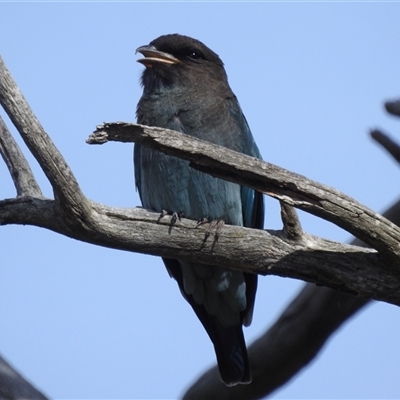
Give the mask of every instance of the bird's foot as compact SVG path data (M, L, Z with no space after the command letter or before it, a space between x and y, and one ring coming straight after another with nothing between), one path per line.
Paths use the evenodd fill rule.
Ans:
M223 220L211 220L210 222L208 218L203 218L197 221L197 223L196 228L207 223L209 223L209 225L206 231L205 236L205 241L212 234L214 234L215 238L215 240L218 240L219 235L225 223Z
M159 221L167 215L171 215L171 225L175 224L178 219L181 220L184 216L184 215L182 211L177 212L173 212L164 210L162 210L158 220Z
M216 240L218 240L220 233L225 223L223 220L212 220L206 232L207 235L207 232L209 236L214 230L215 241Z
M162 210L161 215L160 213L159 220L160 220L167 215L168 215L168 212L166 210Z
M197 223L196 228L198 228L198 227L207 223L209 223L209 222L208 218L204 217L204 218L198 220Z
M171 220L171 224L175 224L175 222L176 222L178 218L180 222L182 217L183 217L183 213L181 212L173 212L172 215Z

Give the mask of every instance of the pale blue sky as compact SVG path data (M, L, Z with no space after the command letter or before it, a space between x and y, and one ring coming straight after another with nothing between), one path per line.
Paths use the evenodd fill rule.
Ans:
M133 207L140 204L133 182L132 145L111 143L103 146L88 146L84 139L103 121L134 121L136 104L141 95L139 79L143 66L136 62L135 49L166 33L182 33L197 38L214 50L224 60L230 83L240 102L265 160L339 189L377 211L382 211L397 199L400 190L392 184L398 180L398 166L367 136L370 128L383 127L394 135L399 132L399 121L385 113L382 106L384 100L400 97L399 3L304 3L0 3L0 53L34 111L72 168L85 194L93 200L114 206ZM107 249L75 241L40 228L17 226L0 226L0 353L43 391L54 398L177 398L192 380L215 361L212 345L193 312L181 296L175 282L169 278L159 258ZM273 394L273 398L393 398L399 397L400 321L398 308L387 304L377 303L366 308L337 332L314 362L283 388ZM273 277L261 277L253 323L245 332L248 344L268 327L301 287L303 282ZM302 225L308 232L339 241L349 240L350 235L326 222L301 213ZM15 196L13 185L4 164L0 163L0 199ZM266 228L280 229L279 210L274 200L267 200ZM51 189L33 159L28 155L46 195L51 197Z

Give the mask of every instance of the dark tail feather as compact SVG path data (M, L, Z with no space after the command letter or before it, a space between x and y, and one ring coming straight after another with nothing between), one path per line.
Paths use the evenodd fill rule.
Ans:
M213 342L217 359L221 380L228 386L233 386L239 384L249 384L251 381L251 372L248 359L247 351L241 326L225 328L214 318L214 329L212 334L207 330L211 339Z
M188 295L184 292L182 274L178 260L162 258L170 275L177 280L179 286L182 294L191 306L207 332L214 345L216 355L221 379L227 386L233 386L239 384L249 384L251 381L251 374L246 347L241 324L233 327L225 327L219 322L217 318L208 314L204 306L197 304L191 295ZM256 286L257 278L255 274L253 280L254 292ZM254 302L254 294L251 301Z

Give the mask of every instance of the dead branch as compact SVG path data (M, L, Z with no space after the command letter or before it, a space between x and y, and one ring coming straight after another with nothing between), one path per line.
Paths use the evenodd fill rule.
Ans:
M337 328L371 301L311 284L306 284L300 292L272 326L249 347L249 352L254 374L253 383L246 387L236 387L229 390L220 383L216 366L203 373L187 390L183 398L192 400L205 398L239 400L244 399L255 399L267 396L286 383L312 360L325 344L328 339ZM398 201L384 213L384 217L399 226L400 222L400 201ZM351 244L359 246L366 246L358 239L354 239ZM400 106L400 101L394 103ZM390 145L388 151L392 154ZM386 109L389 103L385 103Z
M293 303L284 318L300 321L308 315L309 319L304 326L305 335L299 330L299 343L311 334L316 325L313 319L342 298L356 299L352 306L346 299L341 307L348 310L335 320L323 322L327 326L321 331L328 336L337 326L370 298L400 305L398 264L400 252L396 247L400 237L400 229L384 218L336 190L267 163L188 137L177 132L121 123L102 125L90 140L100 142L109 140L134 141L189 160L193 167L212 174L259 190L286 203L335 223L363 240L380 252L325 240L303 233L297 217L290 208L283 205L284 231L258 231L226 225L216 244L204 242L204 229L196 229L194 221L184 220L171 227L168 219L159 219L158 215L143 209L120 209L104 206L88 200L82 192L71 170L38 121L0 58L0 102L45 173L54 190L54 199L44 199L33 176L24 163L24 157L15 142L9 140L7 128L0 124L0 150L8 166L17 190L18 198L0 200L0 224L28 224L43 227L76 239L99 245L118 249L219 265L262 274L273 274L301 279L350 293L359 294L360 298L348 295L335 299L330 290L324 288L323 292L328 293L326 302L310 289L305 289L298 303ZM261 347L249 351L254 360L255 377L265 374L265 367L257 364L257 355ZM307 312L314 302L313 297L322 306L313 316ZM281 331L271 328L270 338L283 337ZM313 357L320 347L312 345L307 357ZM295 367L300 368L304 360Z
M371 137L379 144L398 162L400 162L400 147L394 140L390 138L388 134L382 132L382 131L375 129L370 132Z
M389 260L387 267L399 271L400 249L398 245L400 238L400 228L395 225L377 213L369 209L350 197L330 187L308 179L303 176L249 156L173 131L159 128L119 122L117 123L108 123L98 127L88 140L88 143L103 143L107 141L135 142L190 161L192 167L215 176L247 186L257 190L297 208L322 218L333 223L346 230L380 252L381 256Z
M26 399L33 400L47 400L47 397L39 391L33 386L20 374L8 363L0 356L0 399L9 400L22 400Z
M43 197L40 188L35 179L31 169L28 163L16 142L7 128L3 120L0 115L0 152L8 168L16 188L17 196L26 196Z

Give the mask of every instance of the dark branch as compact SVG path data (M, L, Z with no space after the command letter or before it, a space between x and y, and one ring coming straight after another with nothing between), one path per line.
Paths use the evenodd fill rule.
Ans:
M342 324L370 301L361 298L310 284L306 284L295 299L291 303L277 320L262 336L249 346L249 355L254 373L252 384L246 387L240 386L228 389L221 383L216 366L210 369L197 379L184 395L183 399L224 399L235 400L260 398L270 394L287 382L311 361L324 345L328 339L337 329ZM400 225L400 200L383 214L396 225ZM354 239L351 244L359 246L366 246L358 239Z
M228 389L221 384L216 367L211 368L196 380L184 395L184 399L195 399L212 398L236 400L258 398L268 395L287 382L311 361L324 345L328 339L337 328L355 313L371 301L311 284L306 284L302 290L272 326L257 340L249 347L249 351L252 368L257 372L254 377L253 383L246 388L240 387ZM398 201L382 215L395 224L400 226L400 201ZM358 246L366 246L364 242L354 238L352 244ZM308 298L309 307L303 308ZM290 335L291 332L298 332L298 335Z
M385 108L387 111L389 113L396 116L400 116L400 100L396 100L394 101L389 101L385 102Z
M221 399L237 400L248 399L259 399L269 394L286 382L314 358L331 334L347 319L365 304L365 300L328 289L309 284L305 287L286 309L274 324L258 339L250 345L248 350L253 374L253 382L246 386L240 385L230 388L221 383L216 366L204 373L187 391L183 396L184 400Z
M0 356L0 399L15 400L22 400L26 399L35 400L45 400L48 398L33 386L21 375L17 372Z
M371 137L385 149L396 161L400 163L400 146L387 135L379 130L372 130L370 133Z

